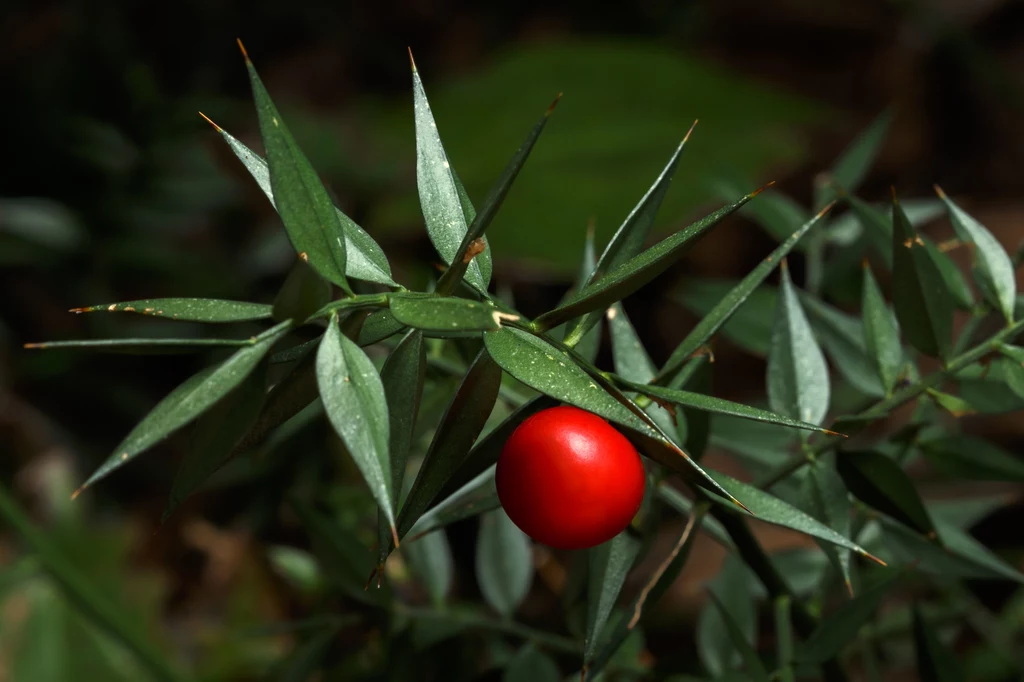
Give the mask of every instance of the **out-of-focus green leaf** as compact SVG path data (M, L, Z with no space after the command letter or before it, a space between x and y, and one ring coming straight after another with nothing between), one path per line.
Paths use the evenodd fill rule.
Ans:
M265 304L215 299L189 298L165 298L161 299L145 299L70 309L74 313L100 312L127 312L149 316L196 322L234 322L266 319L271 317L273 307Z
M910 224L895 198L893 204L893 291L895 311L902 330L908 341L923 354L945 358L948 354L951 341L953 309L941 273L915 229Z
M421 208L429 237L435 248L447 265L452 263L474 217L467 216L463 209L462 201L448 156L445 151L418 71L413 63L412 68L417 157L416 174ZM474 288L485 292L489 283L491 267L491 254L484 238L484 249L469 262L465 274L466 279Z
M740 654L745 672L753 682L768 682L769 678L762 662L737 621L719 599L715 595L713 591L709 595L710 600L723 622L727 633L736 651Z
M784 262L781 273L781 285L771 340L771 349L768 360L767 380L769 404L774 411L802 421L820 425L828 411L830 390L828 368L799 301L787 268Z
M698 654L705 668L716 678L736 668L742 661L742 656L735 646L729 627L721 613L726 610L732 619L732 624L742 639L748 642L755 641L757 634L756 610L751 589L751 582L748 570L736 554L729 554L721 569L710 585L710 591L718 598L721 609L710 603L705 604L698 620L696 638Z
M919 447L931 464L946 475L957 480L991 480L1024 482L1024 460L983 439L965 435L951 435L938 439L922 442Z
M681 153L693 130L692 126L654 183L633 209L609 241L592 271L580 288L582 292L606 273L614 270L639 254L653 226L655 218L667 193L680 158ZM602 312L599 310L586 313L567 334L567 340L570 345L575 345L582 336L600 320Z
M624 531L612 539L587 551L588 566L587 615L587 625L585 641L584 660L588 661L593 658L603 630L610 614L617 600L628 573L640 550L640 542Z
M953 417L958 418L975 413L976 411L972 405L961 397L942 392L934 389L929 389L926 394L940 407L950 413Z
M925 620L918 608L913 609L913 630L918 674L922 682L957 682L966 680L956 655L942 644L937 635L932 628Z
M397 286L392 279L390 266L383 251L373 238L347 216L339 210L335 209L338 220L344 231L346 265L345 270L346 276L366 281L392 286ZM266 162L238 140L220 128L215 126L232 151L257 183L260 188L275 207L274 195Z
M561 95L560 93L540 119L533 127L503 171L485 199L482 210L471 217L466 214L469 225L467 232L453 258L449 262L449 267L438 281L437 292L443 295L450 294L462 279L470 263L476 256L471 250L475 251L473 242L481 237L496 215L518 174L543 130ZM468 194L457 177L453 174L458 186L459 197L465 214L468 202ZM431 119L431 132L437 131ZM427 102L424 94L423 103Z
M780 243L788 240L796 227L808 222L809 211L791 198L775 190L767 190L760 196L758 201L746 205L739 213L759 225L773 238ZM745 193L743 186L748 183L734 174L727 174L715 179L713 189L721 200L733 201ZM805 251L808 243L802 242L793 247L799 251Z
M773 603L773 611L775 628L777 659L779 667L776 673L779 682L794 682L795 678L793 668L794 648L793 627L791 617L791 597L783 595L776 598Z
M869 356L874 362L878 375L887 394L891 393L898 377L903 357L898 328L895 317L886 304L879 287L866 261L863 270L862 309L862 319L864 330L866 348Z
M282 664L279 676L275 678L280 682L306 682L315 671L321 668L333 642L337 636L339 628L335 626L326 628L313 634L305 641L298 645L292 653Z
M163 516L165 521L172 511L225 463L240 440L249 431L259 415L266 398L266 371L256 370L237 387L221 399L205 414L199 418L187 452L177 472Z
M496 509L500 506L495 483L495 468L493 465L449 495L441 496L442 500L432 507L417 520L407 534L412 538L442 528L458 521Z
M403 545L402 551L435 606L443 605L451 589L453 578L453 560L450 546L444 531L438 530L421 536Z
M976 275L983 290L988 290L994 293L996 299L994 303L1008 321L1013 321L1016 292L1016 283L1013 264L1009 256L995 237L979 222L964 211L945 194L937 185L936 192L947 208L950 220L960 239L975 245L975 265Z
M1006 386L1020 398L1024 400L1024 348L1008 344L1000 344L999 351L1007 359L1001 364L1004 370L1003 375L1005 379Z
M895 586L904 574L897 570L889 570L884 572L878 580L855 597L845 602L837 609L824 618L808 638L798 646L797 655L799 659L814 662L823 662L835 656L850 642L855 638L859 630L878 608L884 598Z
M682 254L691 241L708 231L729 215L756 196L759 191L755 191L732 204L718 210L658 243L604 274L583 290L575 294L567 301L555 309L538 317L534 323L541 329L550 329L568 320L591 311L603 310L616 301L626 298L669 268Z
M320 509L316 509L293 494L287 500L309 535L310 543L319 563L323 566L323 573L329 584L344 591L350 598L363 602L377 602L387 596L386 590L364 591L364 586L373 566L373 556L348 527L343 526L336 517Z
M885 111L872 121L870 125L858 135L842 153L836 161L824 182L816 183L816 206L821 207L834 197L834 193L830 188L831 183L835 183L852 193L856 192L878 154L888 132L892 117L891 111Z
M132 430L117 447L114 452L89 478L78 490L76 494L125 464L150 447L161 441L205 412L236 387L248 376L276 342L286 333L290 326L289 321L278 325L257 336L248 346L237 351L221 364L203 370L189 378L158 403Z
M398 521L399 537L404 536L430 506L444 486L461 464L484 427L497 399L502 377L501 367L493 360L486 350L481 350L452 399L435 433L417 476L399 514Z
M813 517L822 522L845 538L851 538L851 506L848 493L842 480L831 466L818 460L809 465L807 474L803 483L805 499ZM852 597L853 589L851 574L851 554L849 548L835 547L818 542L842 576L848 591Z
M1024 409L1024 396L1014 390L1014 374L1021 368L1017 362L1008 358L998 358L989 362L987 366L976 364L956 374L955 378L960 388L959 395L979 413L986 414L1002 414Z
M802 224L791 234L787 231L788 237L767 257L763 260L745 277L724 295L713 308L708 311L674 351L659 373L659 377L665 377L675 372L704 344L721 328L764 281L767 277L798 243L801 239L825 214L829 210L830 206ZM755 207L760 201L749 204Z
M536 648L532 643L527 643L514 657L505 671L502 682L558 682L562 679L560 670L555 662L548 656Z
M712 476L737 499L743 501L753 515L762 521L797 531L840 547L854 551L870 559L878 561L875 557L847 537L786 502L751 485L739 481L719 472L713 472ZM732 509L727 504L726 509Z
M769 353L773 322L773 313L777 304L777 295L774 287L762 286L753 290L728 319L720 327L721 334L742 349L759 356L765 356ZM673 295L674 299L693 313L703 318L711 314L718 302L737 286L737 282L712 280L688 280Z
M391 311L396 321L407 326L428 331L489 331L498 329L501 325L498 311L490 305L468 299L408 293L409 294L392 294L389 298Z
M293 547L282 545L275 545L267 548L267 558L274 571L288 582L290 586L304 594L313 594L321 588L323 581L323 576L319 565L314 557L309 552Z
M655 377L655 367L620 303L609 308L607 315L610 331L613 361L616 374L636 385L644 386ZM653 402L644 410L666 434L674 434L676 430L676 422L672 415L664 408Z
M324 278L351 293L346 277L346 253L344 231L336 209L314 168L299 148L276 108L247 55L245 59L259 120L261 136L266 150L270 184L275 205L294 248Z
M892 560L904 564L916 566L919 571L945 579L952 578L965 578L995 580L1010 580L1024 584L1024 576L1010 565L957 526L940 519L935 519L936 528L944 546L925 538L901 524L888 519L883 519L883 536Z
M481 515L476 555L476 575L482 593L488 604L503 616L508 617L512 615L526 596L532 583L533 571L532 555L529 538L515 526L502 509L497 509Z
M837 470L850 492L864 503L907 524L924 534L934 533L934 526L912 481L893 459L877 451L860 451L854 452L840 451L837 456Z
M372 362L356 343L341 333L336 316L332 316L317 352L316 365L317 383L325 411L334 429L346 446L394 534L395 530L395 510L398 492L394 487L389 451L390 431L388 404L381 378Z
M294 264L274 301L273 308L273 318L277 321L292 320L300 324L331 301L331 285L314 271L301 257Z

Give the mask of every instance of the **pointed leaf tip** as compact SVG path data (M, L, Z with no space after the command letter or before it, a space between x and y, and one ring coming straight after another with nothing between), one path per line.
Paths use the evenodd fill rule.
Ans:
M937 184L933 184L933 188L939 198L945 200L947 196L943 189Z
M564 93L560 91L557 96L549 106L545 113L545 117L549 117L551 115L558 104Z
M754 191L749 195L750 199L755 197L764 191L776 184L776 181L772 180L760 188Z
M251 63L249 56L245 47L240 38L236 38L236 41L245 60L247 64Z
M207 116L203 112L199 111L198 114L205 120L219 133L223 132L220 126L214 122Z
M695 128L698 122L698 119L695 119L693 123L684 137L681 144L685 145L689 139Z
M837 200L833 200L820 210L815 216L818 220L823 217L830 212L832 208L837 204Z
M411 46L407 46L407 49L411 68L413 72L416 72L417 70L412 51Z

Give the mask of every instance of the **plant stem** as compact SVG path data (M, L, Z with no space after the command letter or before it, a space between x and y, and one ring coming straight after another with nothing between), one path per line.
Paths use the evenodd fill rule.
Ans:
M1024 330L1024 320L1019 320L1000 331L989 339L956 357L946 364L944 368L936 371L924 377L917 382L896 391L890 396L878 402L854 416L846 419L837 419L832 426L841 421L858 422L869 422L884 418L894 409L916 398L927 391L936 387L951 376L980 360L989 353L998 351L999 344L1010 341ZM756 482L756 486L763 489L768 489L797 471L815 457L831 449L841 442L843 438L836 436L828 436L817 441L807 450Z

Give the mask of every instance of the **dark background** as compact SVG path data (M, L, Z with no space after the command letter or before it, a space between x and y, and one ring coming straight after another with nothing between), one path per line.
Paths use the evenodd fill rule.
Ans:
M77 485L159 398L206 360L195 356L150 357L26 352L21 344L41 340L160 334L169 329L159 321L67 314L74 306L160 296L203 296L270 301L292 260L291 250L269 205L197 110L259 150L246 73L234 39L240 37L301 144L345 210L381 242L402 284L422 287L434 257L416 208L408 46L413 50L453 163L478 202L539 113L560 90L565 96L492 231L497 287L511 290L524 313L537 314L554 305L572 279L588 220L595 220L601 245L643 193L695 117L700 120L658 224L667 231L720 204L720 179L727 176L749 190L769 180L805 205L811 202L813 179L884 109L893 112L891 132L859 195L883 201L893 185L904 198L926 197L940 183L1013 251L1024 237L1024 82L1024 3L995 0L820 2L816 0L639 2L604 11L589 3L441 3L422 1L393 3L267 2L6 2L0 12L0 433L0 471L42 520L69 512L63 493ZM199 496L165 527L157 524L184 440L174 438L82 498L94 523L79 533L83 543L98 547L105 532L119 549L110 561L152 578L152 603L190 623L220 589L245 593L264 617L281 616L280 605L245 582L249 521L239 522L245 486ZM773 241L752 223L736 217L699 244L682 264L625 305L656 361L663 361L694 320L664 293L693 276L738 277L767 252ZM725 397L763 389L763 365L724 344L715 368L716 391ZM977 427L1018 445L1024 431L1013 415ZM265 541L287 541L288 531L258 523ZM928 230L940 238L950 234L941 220ZM174 336L201 333L177 324Z

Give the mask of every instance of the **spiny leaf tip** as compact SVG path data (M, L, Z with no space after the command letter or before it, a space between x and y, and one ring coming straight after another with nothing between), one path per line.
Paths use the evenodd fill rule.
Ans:
M407 49L411 68L413 72L417 72L417 68L414 60L412 51L411 50L411 46L408 46Z
M772 180L760 188L754 191L748 195L751 199L757 196L757 195L773 186L777 181Z
M251 64L249 56L245 47L240 38L236 38L236 41L246 63Z
M219 125L214 122L207 116L203 112L199 111L199 115L205 120L219 133L223 132Z
M815 218L819 219L825 216L836 204L838 200L833 200L824 207L816 214Z
M546 111L545 116L549 117L552 113L562 97L564 93L563 92L559 92L556 97L550 105Z
M939 198L945 200L947 196L943 189L937 184L933 184L933 188Z
M688 131L684 137L681 144L685 145L689 139L697 124L699 119L695 119L691 125Z

